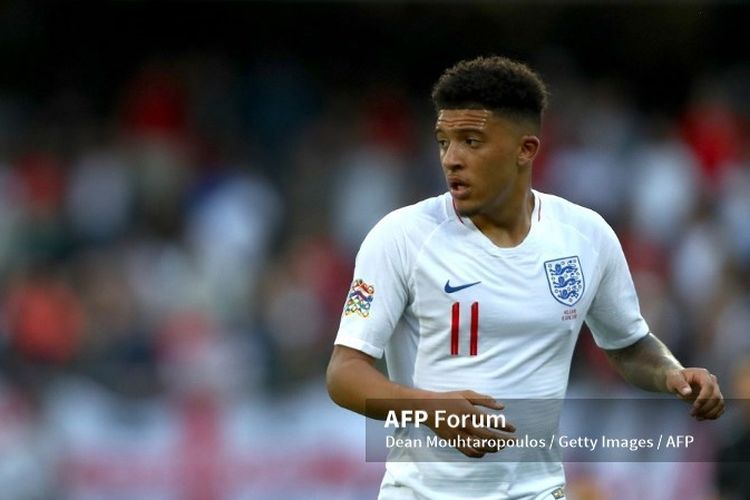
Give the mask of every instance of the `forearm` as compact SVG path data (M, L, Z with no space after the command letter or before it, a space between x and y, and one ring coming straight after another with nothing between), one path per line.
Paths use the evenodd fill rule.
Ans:
M615 368L626 381L642 389L655 392L670 392L666 385L666 375L668 371L684 369L682 365L662 342L651 333L633 345L622 349L605 351Z
M329 364L327 372L327 383L328 391L333 401L343 407L374 419L384 420L390 410L414 410L417 402L421 399L425 399L431 396L430 392L404 386L391 381L374 367L372 359L363 354L353 353L351 349L337 346Z

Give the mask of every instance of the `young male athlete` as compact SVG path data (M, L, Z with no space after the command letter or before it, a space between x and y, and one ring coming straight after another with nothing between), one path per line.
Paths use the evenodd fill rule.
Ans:
M651 332L641 315L633 283L618 238L606 222L593 211L531 188L532 163L539 150L541 117L546 104L546 88L537 74L521 63L497 56L464 61L445 71L431 94L437 111L435 134L449 192L392 212L374 227L361 246L327 375L329 393L337 404L372 418L384 420L390 410L426 410L431 417L428 424L439 437L488 438L513 435L515 428L509 423L490 428L468 423L457 428L436 425L437 410L453 415L477 415L489 409L502 409L501 401L516 398L551 400L564 398L574 344L585 320L598 344L626 380L646 390L672 393L692 403L691 414L699 420L719 418L725 407L716 377L703 368L684 368ZM395 499L484 498L541 499L564 498L562 463L506 463L484 459L445 463L388 460L379 498ZM468 439L456 440L458 452L478 459L498 448L475 446ZM390 380L374 368L374 360L385 354Z

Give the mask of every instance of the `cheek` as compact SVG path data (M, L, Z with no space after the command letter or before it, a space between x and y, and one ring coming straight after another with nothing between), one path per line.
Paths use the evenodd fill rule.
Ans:
M512 170L503 165L494 164L487 169L482 177L481 190L482 193L488 196L494 196L503 192L510 186L514 184L514 176Z
M515 156L507 152L501 151L494 154L484 163L488 171L488 175L490 175L497 179L505 179L513 177L517 171Z
M477 170L483 178L489 182L493 182L498 181L507 176L507 162L497 155L492 155L481 159L478 163L478 169Z

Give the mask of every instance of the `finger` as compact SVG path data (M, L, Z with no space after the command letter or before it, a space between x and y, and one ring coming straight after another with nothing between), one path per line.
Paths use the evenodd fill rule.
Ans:
M508 432L514 432L517 430L514 424L513 424L506 419L504 415L500 414L494 414L483 412L476 409L475 413L478 417L477 422L482 422L482 427L492 429Z
M716 404L721 396L718 386L710 377L703 377L696 382L701 387L697 397L693 404L693 411L695 414L700 413L705 413L706 410L711 408Z
M481 458L485 455L484 454L479 452L476 450L470 447L463 447L458 450L468 457L473 458Z
M702 400L709 399L714 392L718 391L717 384L713 380L710 373L706 372L705 374L701 374L693 379L693 384L699 386L700 388L698 395L696 396L696 400Z
M467 430L464 430L456 435L459 439L464 440L466 444L464 446L467 450L477 452L482 454L495 450L489 447L485 437L485 439L481 436L477 434L473 434Z
M477 451L472 448L468 447L458 447L457 449L466 456L470 458L480 458L484 455L480 455Z
M721 395L717 386L712 387L707 387L701 388L699 395L695 399L692 404L693 408L700 408L704 407L709 404L713 401L717 400Z
M500 425L493 427L495 429L507 432L512 433L516 432L517 429L514 424L506 420L504 425Z
M497 424L489 427L492 429L512 433L516 432L517 429L515 425L505 419L498 419ZM503 421L505 422L503 426Z
M698 406L694 406L691 411L691 415L697 418L702 419L707 418L707 415L711 414L715 410L723 405L723 400L717 397L713 397L705 400L700 400L700 404Z
M716 418L718 418L722 416L725 412L726 411L726 407L723 403L721 407L721 408Z
M473 404L476 405L494 409L501 410L505 408L503 404L495 400L495 399L488 395L477 393L473 391L464 391L463 394L466 399Z
M495 453L502 449L497 446L497 441L494 439L483 439L480 446L472 445L479 451L485 453Z
M724 399L719 392L718 397L712 397L708 399L701 400L698 405L693 407L690 411L690 415L701 420L705 418L710 414L716 410L716 408L720 408L724 406Z
M499 430L507 432L514 432L517 430L514 424L511 423L506 419L504 415L500 414L487 413L477 409L475 409L474 413L479 416L477 421L483 423L483 428L487 428Z
M509 442L517 442L517 439L513 437L505 437L503 438L497 438L490 440L486 440L481 450L487 453L496 453L503 450L507 447Z
M495 453L505 448L508 441L516 441L516 437L488 432L481 432L483 433L473 435L467 432L465 436L469 441L471 447L478 451L485 453Z
M722 399L721 401L705 414L704 417L705 419L714 420L718 418L723 414L724 410L724 403Z
M471 458L482 458L485 454L485 452L479 450L472 446L467 444L458 448L463 454Z
M697 400L696 403L700 403L696 406L694 403L693 413L697 416L705 417L713 412L718 408L723 408L725 404L723 396L717 386L710 396L710 397L705 400Z
M478 427L468 426L457 430L456 437L464 441L466 446L485 453L490 452L496 452L505 448L508 441L516 441L516 437L496 431L488 427Z
M516 439L515 436L497 431L490 428L471 428L469 429L465 429L466 433L473 437L488 440L500 440L507 441Z
M461 429L461 432L473 439L480 439L496 441L501 441L505 443L509 441L519 441L516 437L511 434L497 430L491 427L468 427ZM503 443L503 448L506 446Z

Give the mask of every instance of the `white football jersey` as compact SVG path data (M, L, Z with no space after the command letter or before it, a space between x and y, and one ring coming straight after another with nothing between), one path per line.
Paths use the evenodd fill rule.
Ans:
M402 385L433 391L475 390L502 401L510 399L564 399L573 350L584 319L590 328L598 346L607 350L626 347L648 334L649 329L641 315L636 293L619 241L610 226L595 212L555 196L533 191L535 199L529 234L519 245L508 249L496 246L467 218L457 216L449 193L394 211L382 219L366 237L357 256L354 277L335 342L378 358L385 354L390 379ZM408 450L400 450L399 461L389 460L380 497L397 498L542 498L565 482L560 462L501 463L475 459L448 463L408 462Z

